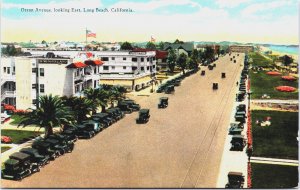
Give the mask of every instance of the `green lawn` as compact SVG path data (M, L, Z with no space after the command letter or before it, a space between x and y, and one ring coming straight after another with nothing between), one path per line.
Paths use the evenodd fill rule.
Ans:
M294 92L281 92L276 90L275 87L280 86L292 86L296 88L298 88L298 81L285 81L281 79L281 76L271 76L266 74L266 71L261 71L257 73L253 73L253 71L250 71L250 76L252 96L250 97L253 99L260 99L263 94L265 94L269 95L271 99L298 99L298 91Z
M5 146L1 146L1 153L2 153L10 149L11 149L11 147Z
M250 59L251 57L253 61L252 64L251 62L252 66L268 67L271 66L272 62L272 60L267 59L263 56L260 54L256 52L251 53L248 54Z
M13 121L10 123L13 125L18 125L22 120L22 116L18 115L14 114L16 115L12 115L11 118Z
M292 188L297 186L298 184L298 167L294 166L289 166L277 165L269 164L251 163L252 169L252 188L273 188L271 189L280 188Z
M27 138L34 135L39 134L41 134L41 132L26 131L20 130L14 130L6 129L2 129L1 131L1 135L3 136L7 136L11 137L14 144L19 144L19 143L23 138Z
M298 142L296 138L298 131L298 112L287 112L273 111L259 110L255 110L251 112L252 119L252 123L253 145L253 156L280 158L298 159ZM255 124L256 119L262 120L266 120L264 119L269 116L272 118L271 121L271 126L267 126L263 127Z

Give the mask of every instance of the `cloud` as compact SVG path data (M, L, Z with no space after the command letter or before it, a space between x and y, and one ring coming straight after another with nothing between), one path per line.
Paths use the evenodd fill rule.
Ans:
M81 8L83 4L86 8L92 8L99 7L103 4L101 4L101 0L87 0L89 1L83 0L65 0L63 1L51 1L48 3L35 3L31 4L21 3L2 3L2 9L8 9L17 8L22 9L20 8L33 9L37 8L41 9L45 9L62 8L70 8L70 4L72 7L73 8Z
M253 0L216 0L216 2L215 2L219 7L226 8L233 8L239 6L241 4L247 3Z
M272 9L280 8L284 6L287 6L292 4L293 2L290 0L276 0L278 1L274 1L265 3L258 3L252 4L247 7L241 11L241 15L245 17L254 17L257 12L268 11L275 11Z

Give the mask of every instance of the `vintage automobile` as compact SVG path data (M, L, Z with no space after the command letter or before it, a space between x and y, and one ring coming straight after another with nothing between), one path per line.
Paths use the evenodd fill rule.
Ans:
M84 126L86 125L76 125L76 129L77 129L75 132L76 136L80 139L89 139L93 137L94 135L95 137L95 133L94 130L88 129Z
M216 64L215 63L211 66L216 67Z
M69 153L73 151L75 145L73 141L72 140L68 140L66 136L61 134L53 134L55 135L51 135L46 139L54 139L59 141L59 145L63 147L64 147L64 151L65 153Z
M125 103L119 103L118 106L118 108L120 108L122 112L127 113L125 114L129 114L133 112L133 109L129 107L129 105Z
M234 60L232 59L234 58L230 58L230 61Z
M168 94L174 93L175 91L174 85L170 85L166 87L165 93Z
M43 155L44 156L49 156L50 159L53 160L59 156L60 155L59 151L56 150L51 148L51 145L49 143L39 140L38 141L34 141L32 145L32 148L37 149L39 154Z
M211 70L213 70L214 66L213 68L213 65L208 65L208 69Z
M175 81L174 79L173 85L176 86L180 86L181 82L181 80L176 79Z
M244 127L243 123L237 122L232 122L234 123L230 123L229 134L232 135L241 134L242 130L243 132Z
M47 155L42 155L38 153L37 149L31 148L22 148L20 151L20 152L25 153L31 156L30 159L30 160L32 163L36 163L41 167L42 167L50 162L50 157Z
M87 120L82 123L85 127L87 130L93 130L95 133L96 134L103 130L104 126L101 125L100 120L99 121L95 120Z
M124 99L126 100L122 100L121 103L125 103L129 105L130 109L131 107L133 111L139 111L140 109L140 105L138 104L133 100L129 99Z
M243 135L234 135L232 136L231 145L231 149L229 150L238 151L242 151L246 144L246 141Z
M149 120L150 116L149 112L151 111L148 109L141 109L139 112L139 116L136 120L136 122L137 124L142 123L147 123Z
M202 70L201 73L202 76L206 75L205 74L205 70Z
M1 177L4 179L21 180L26 177L30 175L31 175L32 171L31 173L30 165L28 164L26 164L18 160L14 159L9 159L4 162L4 168L1 173Z
M29 167L31 171L31 173L38 172L40 171L40 166L36 163L32 163L31 160L31 156L28 154L20 152L16 152L12 154L8 157L11 159L13 159L17 160L25 165L29 165Z
M246 119L244 115L235 115L235 121L243 123L245 123Z
M244 111L245 113L246 109L246 105L244 104L240 104L236 107L236 111Z
M236 100L239 102L243 101L245 97L245 93L243 92L238 92L236 96Z
M240 172L229 172L228 175L228 182L225 187L226 188L234 189L239 188L243 188L244 182L245 181L244 178L243 174Z
M75 131L77 130L65 129L67 130L64 130L61 134L65 136L66 140L71 141L74 143L78 140L78 136L77 136Z
M236 60L232 61L235 63L236 63Z
M161 97L159 100L158 108L164 108L168 107L168 97Z
M108 113L97 113L92 115L92 119L98 122L103 125L103 127L107 128L109 126L113 124L114 120L110 117Z
M213 90L217 90L218 88L218 83L213 83Z
M122 117L115 108L110 108L106 110L106 112L109 116L110 117L114 120L117 121L121 119Z
M49 138L48 138L44 140L45 142L50 144L51 149L55 150L59 152L59 155L63 155L67 152L66 150L68 149L67 145L62 144L58 141L60 140Z
M226 78L226 73L221 73L221 78Z

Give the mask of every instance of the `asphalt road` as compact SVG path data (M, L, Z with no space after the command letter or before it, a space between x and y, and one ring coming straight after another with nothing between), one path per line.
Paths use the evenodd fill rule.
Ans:
M242 55L240 55L235 63L229 61L229 56L221 57L216 63L217 67L210 71L206 68L206 75L201 77L199 72L183 80L180 87L176 88L174 95L169 95L169 107L165 109L157 109L158 98L166 94L154 94L148 97L142 96L133 97L144 108L150 108L151 117L149 123L138 125L134 122L139 113L134 112L89 140L81 140L77 141L74 151L59 158L47 165L38 173L24 179L20 182L16 181L1 180L3 187L43 188L60 187L70 188L75 187L87 188L96 187L167 187L174 188L187 187L212 188L216 186L224 144L235 95L236 82L240 76ZM212 91L212 82L219 82L219 90ZM221 72L226 72L226 79L221 79Z

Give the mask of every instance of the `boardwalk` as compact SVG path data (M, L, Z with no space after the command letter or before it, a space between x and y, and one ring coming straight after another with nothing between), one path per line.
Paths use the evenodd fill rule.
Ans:
M229 61L228 55L219 59L213 71L206 71L206 76L202 76L198 73L183 80L181 87L176 88L175 95L169 95L169 107L165 109L157 109L158 98L165 94L154 94L150 96L135 96L136 101L144 108L150 108L151 119L146 125L135 125L136 112L131 114L102 132L90 140L78 140L73 153L64 155L43 168L40 173L35 174L19 182L15 181L2 180L2 187L45 187L83 187L167 187L209 187L214 188L216 186L225 139L235 96L236 80L237 82L242 68L240 64L243 59L240 54L236 64ZM219 90L212 91L212 82L219 82ZM226 72L226 78L221 80L221 72Z

